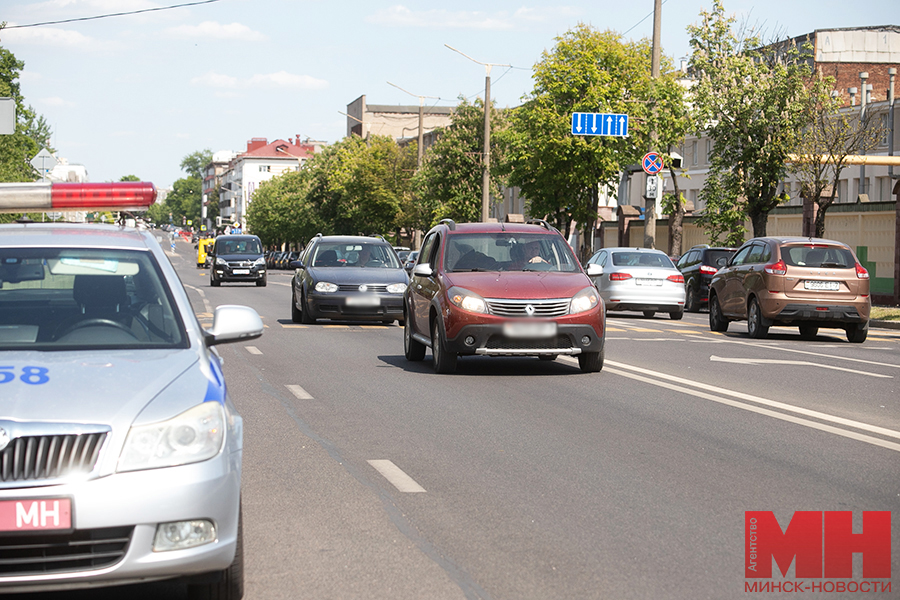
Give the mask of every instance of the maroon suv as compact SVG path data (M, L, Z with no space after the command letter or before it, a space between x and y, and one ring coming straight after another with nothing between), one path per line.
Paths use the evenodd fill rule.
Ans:
M542 221L525 224L495 223L457 224L447 218L427 233L405 297L405 356L410 362L424 359L426 346L432 348L435 372L454 373L459 355L510 356L536 356L544 360L553 360L559 355L576 355L582 372L596 372L602 369L604 357L605 312L602 300L565 240L556 229Z

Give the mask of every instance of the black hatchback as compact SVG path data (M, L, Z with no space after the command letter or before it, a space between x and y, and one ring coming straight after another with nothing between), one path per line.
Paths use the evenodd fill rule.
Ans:
M702 306L708 304L709 286L713 276L721 267L725 266L728 260L735 252L736 248L720 247L712 247L708 245L699 245L693 247L677 261L676 266L684 276L685 288L685 303L684 310L688 312L698 312Z

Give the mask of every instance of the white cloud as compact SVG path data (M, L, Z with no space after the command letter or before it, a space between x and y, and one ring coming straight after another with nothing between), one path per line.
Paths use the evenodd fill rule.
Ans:
M255 42L268 40L267 36L239 23L223 24L213 21L205 21L196 26L184 25L167 29L166 32L175 36L194 39L202 38L207 39L234 40Z
M176 133L175 136L178 139L190 139L191 135L190 134L182 133Z
M497 30L504 29L511 29L515 26L510 20L508 14L503 12L492 15L479 11L450 11L443 9L435 9L423 11L413 11L401 5L397 5L381 10L366 18L366 21L385 25L407 27L479 29Z
M288 73L283 70L275 73L254 75L248 79L242 80L232 76L210 72L192 79L191 84L199 86L216 88L222 90L234 90L255 87L268 87L310 89L314 90L327 88L329 84L326 80L318 79L305 75L299 75ZM219 97L228 97L227 94Z
M41 105L56 107L67 107L74 106L74 103L63 99L59 97L40 98L38 101Z
M75 48L97 49L98 45L97 41L76 31L52 27L33 27L35 28L3 29L3 39L4 45L9 44L36 45Z

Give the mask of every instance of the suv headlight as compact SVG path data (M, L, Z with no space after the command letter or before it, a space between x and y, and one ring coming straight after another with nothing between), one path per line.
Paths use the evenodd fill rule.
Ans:
M597 306L599 302L599 296L595 288L591 287L588 287L577 293L572 299L570 305L570 314L576 314L590 310Z
M480 313L487 313L486 303L481 296L463 288L454 286L448 290L448 295L451 302L458 307L469 312Z
M123 472L181 465L204 461L217 455L223 448L226 424L224 408L219 402L207 401L186 411L171 419L158 423L130 427L119 461L117 472Z
M254 262L254 266L265 266L266 264L265 258L261 257Z
M404 293L407 288L407 283L395 283L387 286L386 291L393 294L399 294Z
M215 263L217 265L227 266L227 262L224 258L218 257L217 256Z
M338 291L338 286L336 284L327 282L317 282L314 289L318 292L331 293Z

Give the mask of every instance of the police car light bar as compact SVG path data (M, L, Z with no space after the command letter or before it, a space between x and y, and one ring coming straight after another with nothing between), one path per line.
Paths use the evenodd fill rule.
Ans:
M114 183L0 183L0 212L5 213L85 210L95 211L145 210L155 201L157 193L155 186L148 182L117 182Z

